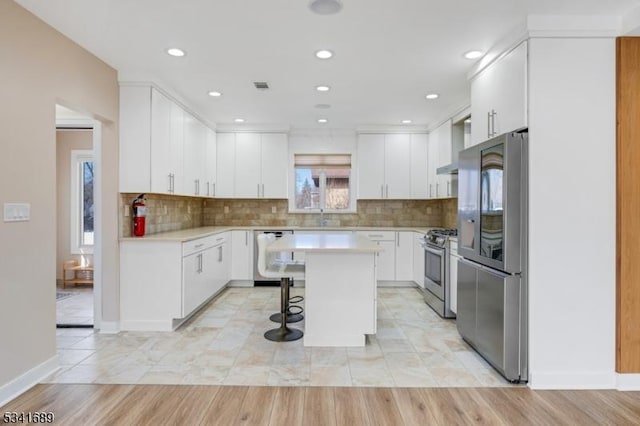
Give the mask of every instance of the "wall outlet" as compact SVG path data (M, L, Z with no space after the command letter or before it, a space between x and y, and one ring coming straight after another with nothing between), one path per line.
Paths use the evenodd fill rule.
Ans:
M224 214L228 214L229 212L229 206L224 206Z
M277 212L277 208L276 206L272 206L271 211L272 214L276 214Z
M188 214L191 214L191 205L190 207L188 204L187 209Z
M31 204L27 203L4 203L4 222L11 222L30 221L30 212Z
M166 215L168 214L168 210L167 205L164 205L163 208L163 214Z
M124 215L125 217L129 217L130 215L130 210L128 205L125 205L123 206L124 210Z

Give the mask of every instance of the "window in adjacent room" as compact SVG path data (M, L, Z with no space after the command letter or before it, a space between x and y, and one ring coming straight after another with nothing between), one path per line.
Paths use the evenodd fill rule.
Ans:
M71 155L71 237L71 252L75 254L84 254L93 252L94 239L94 188L95 170L93 154L93 150L72 150Z
M326 212L355 212L355 205L351 183L351 154L295 154L294 158L295 174L295 189L293 211L298 212L308 212L317 213L322 209Z

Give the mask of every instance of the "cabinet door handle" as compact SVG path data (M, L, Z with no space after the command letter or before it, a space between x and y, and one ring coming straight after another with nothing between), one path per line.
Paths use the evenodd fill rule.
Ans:
M210 183L211 182L207 181L207 196L210 196Z
M257 187L257 196L259 199L260 195L260 185L258 182Z
M196 245L195 244L194 248L197 249L205 245L203 244L205 243L201 243Z
M429 184L429 196L431 199L432 195L432 188L433 184Z
M222 246L220 246L218 247L219 253L218 261L221 262L222 262L223 258L223 250Z
M248 246L248 233L250 232L246 231L245 232L245 246Z
M196 272L198 273L202 273L203 271L203 265L202 258L202 254L199 254L197 257L198 261L197 270Z
M264 184L262 184L262 195L263 199L265 197Z
M388 184L384 185L386 186L386 198L389 198Z
M214 196L215 198L216 188L216 184L214 181L213 186L213 191L212 196Z
M450 187L450 183L451 182L447 181L447 196L451 196Z
M194 180L194 194L197 195L198 193L198 180L196 180L198 179Z
M399 247L400 240L399 236L399 232L396 232L396 239L397 247Z
M384 198L384 185L381 185L381 198Z
M171 193L172 191L172 175L170 172L168 175L168 190L167 192Z
M438 197L439 185L439 183L436 183L436 197Z
M491 123L492 121L492 114L490 110L487 114L487 136L489 139L492 135Z
M492 136L496 136L498 132L496 129L496 120L497 112L494 110L492 110Z

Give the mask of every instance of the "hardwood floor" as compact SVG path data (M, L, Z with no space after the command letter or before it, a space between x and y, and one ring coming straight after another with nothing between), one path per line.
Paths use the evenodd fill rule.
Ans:
M55 424L64 425L279 425L409 425L468 425L472 424L505 425L640 425L640 392L598 391L534 391L527 388L369 388L347 387L264 387L230 386L162 385L41 384L0 408L0 415L9 412L54 412Z

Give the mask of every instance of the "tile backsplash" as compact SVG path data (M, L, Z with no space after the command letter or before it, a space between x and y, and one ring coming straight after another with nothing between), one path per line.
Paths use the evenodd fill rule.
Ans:
M146 223L146 234L153 234L163 232L193 228L203 226L203 207L203 198L156 194L145 194L147 210ZM131 222L131 202L140 194L125 193L121 193L119 205L120 209L120 228L121 236L126 237L132 236ZM125 216L125 209L129 213Z
M146 222L146 233L148 234L206 226L318 226L320 215L314 214L288 213L288 200L252 199L208 199L167 195L149 194L145 197L148 210ZM342 226L437 227L455 228L457 215L457 199L444 199L440 200L358 200L357 213L351 214L325 214L324 218L330 227ZM131 236L130 203L138 194L120 194L121 220L121 235L125 237ZM124 214L126 205L129 211L128 218Z

